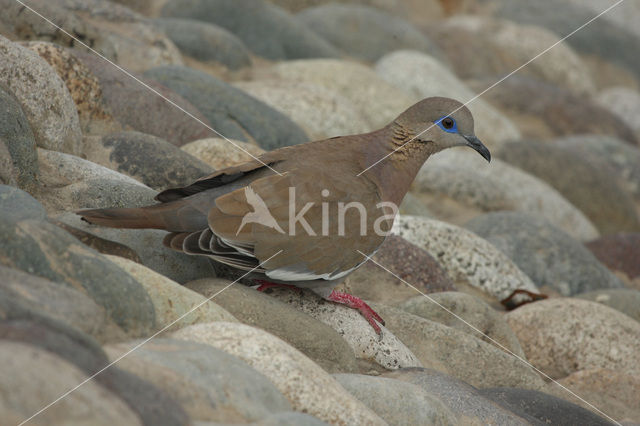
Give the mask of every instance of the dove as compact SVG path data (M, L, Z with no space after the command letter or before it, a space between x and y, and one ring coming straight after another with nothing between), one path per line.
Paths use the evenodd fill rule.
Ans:
M157 204L134 208L89 209L77 212L87 223L120 228L151 228L169 231L164 240L165 246L189 255L204 256L242 271L259 284L258 291L274 286L290 286L311 290L325 299L357 309L380 335L384 320L363 301L354 295L334 290L336 286L374 254L389 233L399 205L424 162L433 154L450 147L469 146L490 162L490 152L474 134L474 122L470 111L458 101L442 97L432 97L420 101L403 112L387 126L369 133L337 137L290 146L267 152L253 160L217 171L185 187L165 189L156 196Z

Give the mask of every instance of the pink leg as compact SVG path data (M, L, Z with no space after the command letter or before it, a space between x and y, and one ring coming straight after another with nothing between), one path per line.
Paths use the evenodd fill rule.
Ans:
M351 308L356 309L360 312L371 325L377 334L381 335L381 330L376 321L377 321L383 325L385 324L384 320L369 306L364 301L357 297L347 293L332 291L328 298L328 300L345 305Z
M293 285L283 284L274 283L264 280L255 280L256 282L260 284L260 286L255 290L262 292L270 288L276 288L281 287L294 289L299 291L300 289L297 287Z

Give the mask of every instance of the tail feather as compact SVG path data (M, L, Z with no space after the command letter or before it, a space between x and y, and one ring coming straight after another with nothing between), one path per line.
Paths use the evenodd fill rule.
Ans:
M80 215L82 219L92 224L108 227L119 228L143 228L166 229L166 224L159 212L155 211L154 206L137 208L118 208L96 209L90 209L77 211L76 214Z
M208 228L207 213L215 203L215 198L205 192L189 197L176 200L138 208L112 208L83 210L76 212L84 220L90 223L107 227L122 228L149 228L166 230L170 232L195 232Z

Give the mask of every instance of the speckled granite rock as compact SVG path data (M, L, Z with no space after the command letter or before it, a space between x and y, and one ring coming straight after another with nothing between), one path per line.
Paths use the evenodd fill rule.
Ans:
M0 111L0 147L4 151L0 153L0 180L5 184L11 184L22 187L32 186L35 182L38 171L35 137L26 116L16 98L0 86L0 103L3 107Z
M36 53L1 36L0 38L0 82L13 94L20 104L28 120L35 137L36 144L41 147L77 155L80 151L81 134L78 116L75 105L64 83L52 68Z
M101 138L85 138L83 146L88 160L97 163L131 177L152 188L158 190L189 185L202 176L210 174L213 170L210 166L166 141L152 135L131 131L105 135Z
M182 146L181 149L217 170L251 160L255 157L261 156L265 151L256 145L246 142L234 140L228 140L220 138L207 138L197 140L189 143Z
M279 300L289 304L299 310L330 326L340 334L352 348L357 358L369 362L372 368L381 371L406 367L423 366L419 360L403 342L390 331L381 325L382 332L379 336L368 322L358 311L336 303L328 302L309 291L300 291L280 288L275 288L267 291Z
M469 231L446 223L414 216L398 216L394 222L393 233L401 236L419 247L423 248L436 259L455 282L460 281L467 283L500 300L507 298L517 289L523 289L537 293L537 289L529 277L524 274L508 257L485 240Z

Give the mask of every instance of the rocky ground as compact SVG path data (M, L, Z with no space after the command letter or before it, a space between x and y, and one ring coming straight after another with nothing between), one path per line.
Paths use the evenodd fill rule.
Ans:
M332 3L322 0L33 0L25 3L69 32L64 34L14 0L0 1L0 271L0 425L18 424L115 360L113 365L32 419L29 424L153 425L490 424L640 424L640 55L640 5L626 1L470 104L479 138L491 149L495 160L487 165L476 153L452 149L429 160L404 201L393 232L374 259L398 277L370 262L349 277L342 286L369 302L387 322L380 338L357 312L303 292L278 289L263 293L229 280L227 274L203 258L188 257L163 248L161 231L108 229L87 225L71 212L80 208L150 205L158 190L188 183L209 172L250 158L206 127L215 129L253 154L314 139L371 131L384 125L417 100L436 94L466 101L612 4L607 0L355 0ZM500 303L518 289L549 297L509 311ZM71 35L93 48L121 69L83 48ZM196 305L202 306L173 324Z

